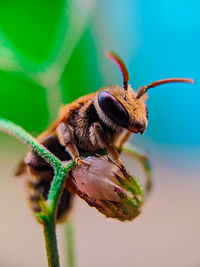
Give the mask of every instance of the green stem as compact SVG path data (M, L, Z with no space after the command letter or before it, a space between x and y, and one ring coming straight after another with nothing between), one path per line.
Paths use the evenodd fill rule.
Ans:
M0 118L0 130L14 136L24 143L28 144L31 147L43 158L54 168L54 177L50 189L47 201L43 200L40 201L41 212L36 214L36 215L42 223L44 228L45 243L48 262L49 267L60 267L59 260L59 256L58 254L57 243L55 225L55 221L57 208L62 191L64 185L67 178L67 173L75 164L74 162L70 162L68 165L64 164L54 155L50 152L34 138L22 128L14 123L3 118Z
M47 254L48 266L51 267L58 267L60 266L59 261L59 257L57 245L56 231L55 226L55 225L53 217L52 220L44 220L43 223L44 229L45 245Z
M55 169L62 165L62 162L50 152L41 144L33 137L21 127L10 121L3 118L0 118L0 131L5 132L15 137L21 141L21 142L25 143L31 147L43 158Z
M74 267L75 265L74 247L74 239L73 226L70 220L71 219L68 219L66 225L66 233L67 247L68 263L68 267Z
M48 196L47 202L50 210L51 210L51 215L52 213L55 217L56 211L60 197L62 190L67 178L67 172L68 172L75 166L75 162L73 161L66 165L61 164L63 165L55 170L54 178L51 184L50 190Z

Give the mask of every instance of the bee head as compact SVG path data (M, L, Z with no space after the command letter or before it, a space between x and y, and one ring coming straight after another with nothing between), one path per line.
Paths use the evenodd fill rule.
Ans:
M124 63L121 58L112 52L108 52L106 55L118 65L122 73L124 81L123 82L123 87L115 86L106 87L100 90L96 95L95 104L96 109L101 119L108 125L114 128L121 127L135 133L139 133L143 134L146 129L148 121L148 116L146 103L147 97L146 93L148 89L162 84L174 82L186 82L193 83L193 79L183 78L173 78L161 80L154 82L149 85L140 87L137 91L133 91L130 85L128 85L129 75L126 67Z

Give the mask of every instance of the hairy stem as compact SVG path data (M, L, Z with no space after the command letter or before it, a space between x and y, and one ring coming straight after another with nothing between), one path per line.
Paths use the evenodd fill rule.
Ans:
M60 197L61 193L67 177L67 173L75 164L75 162L73 161L66 165L63 165L59 168L55 169L54 178L51 184L50 190L48 195L48 199L47 200L48 206L52 215L56 216L56 211Z
M0 130L14 136L31 147L43 158L54 168L54 176L46 202L43 198L40 202L41 212L36 214L36 215L43 225L44 229L45 243L48 262L49 267L59 267L59 256L57 247L57 243L55 225L55 221L57 208L62 191L64 185L67 178L67 173L75 164L73 161L68 164L64 164L54 155L50 152L33 137L22 128L14 123L3 118L0 118ZM72 254L73 256L73 251L70 251ZM69 257L73 257L70 254Z
M62 162L50 152L41 144L33 137L21 127L10 121L3 118L0 118L0 131L7 133L15 137L21 141L22 142L30 146L55 169L62 166Z
M45 245L47 254L48 266L54 267L54 266L58 267L60 266L59 261L59 257L57 245L56 231L55 226L54 220L53 218L50 220L44 220L43 223L44 229Z

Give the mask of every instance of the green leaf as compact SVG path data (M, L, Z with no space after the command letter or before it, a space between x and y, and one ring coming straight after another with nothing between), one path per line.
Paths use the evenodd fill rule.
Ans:
M46 94L45 89L37 85L31 80L25 77L21 74L11 73L7 73L3 71L0 71L0 83L1 87L0 96L0 115L14 121L19 124L25 127L29 130L39 133L47 127L48 107L46 101Z
M0 71L0 78L1 90L0 97L1 101L0 106L0 114L17 122L27 128L27 130L40 132L45 129L47 125L55 119L58 113L59 106L62 104L63 98L61 94L60 80L64 70L68 63L75 48L79 42L84 31L91 18L93 9L95 5L95 0L68 0L50 1L46 0L42 1L21 1L0 1L0 8L1 12L0 21ZM67 85L67 90L72 87ZM87 57L83 59L87 61Z
M28 66L33 73L40 71L45 72L56 62L60 72L68 60L76 44L79 40L82 34L94 7L94 1L90 0L82 0L84 1L75 0L63 1L65 0L53 1L46 0L42 1L36 1L30 0L27 5L27 1L22 0L14 2L6 1L0 1L0 8L1 12L0 21L0 33L1 43L0 52L4 48L7 52L8 62L17 62L25 68ZM5 66L8 63L4 62ZM0 67L3 67L1 63Z
M84 32L84 33L81 39L77 45L69 61L64 70L61 80L61 86L63 91L62 96L63 94L63 103L67 103L71 102L81 96L98 90L102 83L99 68L98 61L98 57L94 38L91 33L88 27ZM105 55L102 53L102 58Z

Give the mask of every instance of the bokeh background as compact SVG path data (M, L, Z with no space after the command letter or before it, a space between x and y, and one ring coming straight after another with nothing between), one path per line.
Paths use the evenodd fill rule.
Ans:
M72 214L76 233L76 251L77 267L92 266L135 266L140 267L153 266L179 266L183 267L200 266L199 248L200 244L200 214L199 210L200 166L200 108L199 104L200 20L199 15L200 3L196 0L161 1L117 0L73 0L43 1L31 0L5 1L1 0L0 5L0 116L14 121L36 136L41 132L56 118L59 106L108 84L122 84L122 77L118 68L103 56L106 51L112 50L119 54L126 63L130 74L130 82L135 89L156 80L171 77L190 77L195 79L195 85L181 84L172 84L150 89L148 102L149 118L149 126L144 136L133 136L132 142L150 153L154 174L154 189L143 209L142 215L132 222L124 223L105 218L76 197ZM19 161L28 149L12 137L0 133L0 267L47 266L43 241L42 230L35 221L28 207L23 179L14 179L13 174ZM65 228L61 224L58 228L62 264L66 265L65 246Z

